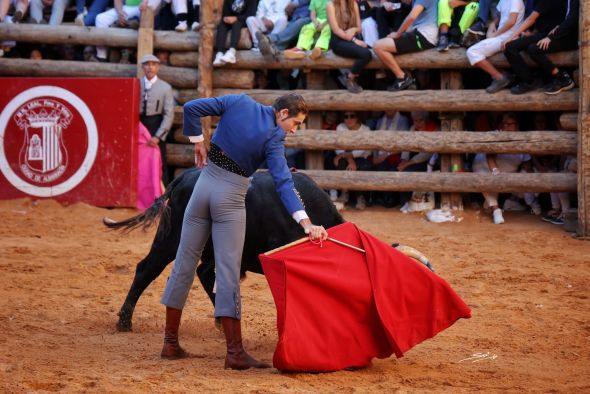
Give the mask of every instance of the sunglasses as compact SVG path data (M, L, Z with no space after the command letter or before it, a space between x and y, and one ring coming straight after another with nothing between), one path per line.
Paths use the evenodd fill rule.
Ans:
M344 119L355 119L357 117L356 114L344 114Z

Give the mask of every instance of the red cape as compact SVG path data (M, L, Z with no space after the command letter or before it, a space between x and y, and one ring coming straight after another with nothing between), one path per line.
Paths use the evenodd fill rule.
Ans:
M280 370L318 372L365 366L375 357L386 358L394 352L398 358L417 344L447 328L460 318L469 318L472 312L445 281L422 265L350 223L346 223L327 230L330 237L364 249L366 254L327 240L321 245L305 242L268 255L259 256L276 305L279 340L273 358L273 365Z

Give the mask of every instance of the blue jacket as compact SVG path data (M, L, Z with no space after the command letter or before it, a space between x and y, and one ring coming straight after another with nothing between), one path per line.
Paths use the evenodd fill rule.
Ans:
M215 144L250 176L256 171L265 160L273 179L279 196L290 214L304 209L303 204L299 197L294 185L285 157L284 145L285 131L277 125L274 110L269 106L265 106L256 102L248 96L242 94L200 99L190 101L184 105L184 124L183 133L187 136L198 136L202 134L201 116L221 116L211 142Z

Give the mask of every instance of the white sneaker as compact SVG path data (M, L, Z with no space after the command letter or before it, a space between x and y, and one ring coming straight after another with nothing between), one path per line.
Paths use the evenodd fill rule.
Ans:
M85 26L84 22L84 18L86 14L85 13L81 13L77 15L74 22L76 26Z
M175 31L178 32L183 32L187 31L188 27L187 21L179 21L176 27L175 26Z
M357 198L357 203L356 201L355 209L360 210L364 210L366 207L366 202L364 196L360 195Z
M337 201L338 195L338 193L336 189L330 189L329 191L329 195L332 202L333 202Z
M530 206L531 209L531 213L537 216L541 215L542 213L542 209L538 201L536 199Z
M217 52L214 60L213 63L214 66L220 66L225 64L225 62L223 60L223 53L221 52Z
M191 28L192 31L197 31L200 27L200 23L196 21L192 23Z
M226 53L222 56L221 60L225 63L229 63L232 64L236 63L236 56L235 58L236 50L233 48L231 48L226 51Z
M502 214L502 210L500 208L496 208L493 212L493 220L495 224L500 224L504 223L504 219Z

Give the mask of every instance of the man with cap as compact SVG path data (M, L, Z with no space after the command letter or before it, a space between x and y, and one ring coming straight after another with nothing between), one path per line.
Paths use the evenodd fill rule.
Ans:
M149 131L152 137L148 144L155 146L159 146L162 160L162 180L165 186L168 184L169 178L166 157L165 139L172 125L174 112L174 102L172 89L169 84L159 79L157 75L160 67L160 60L152 54L144 55L141 61L143 71L145 76L140 79L140 121Z

